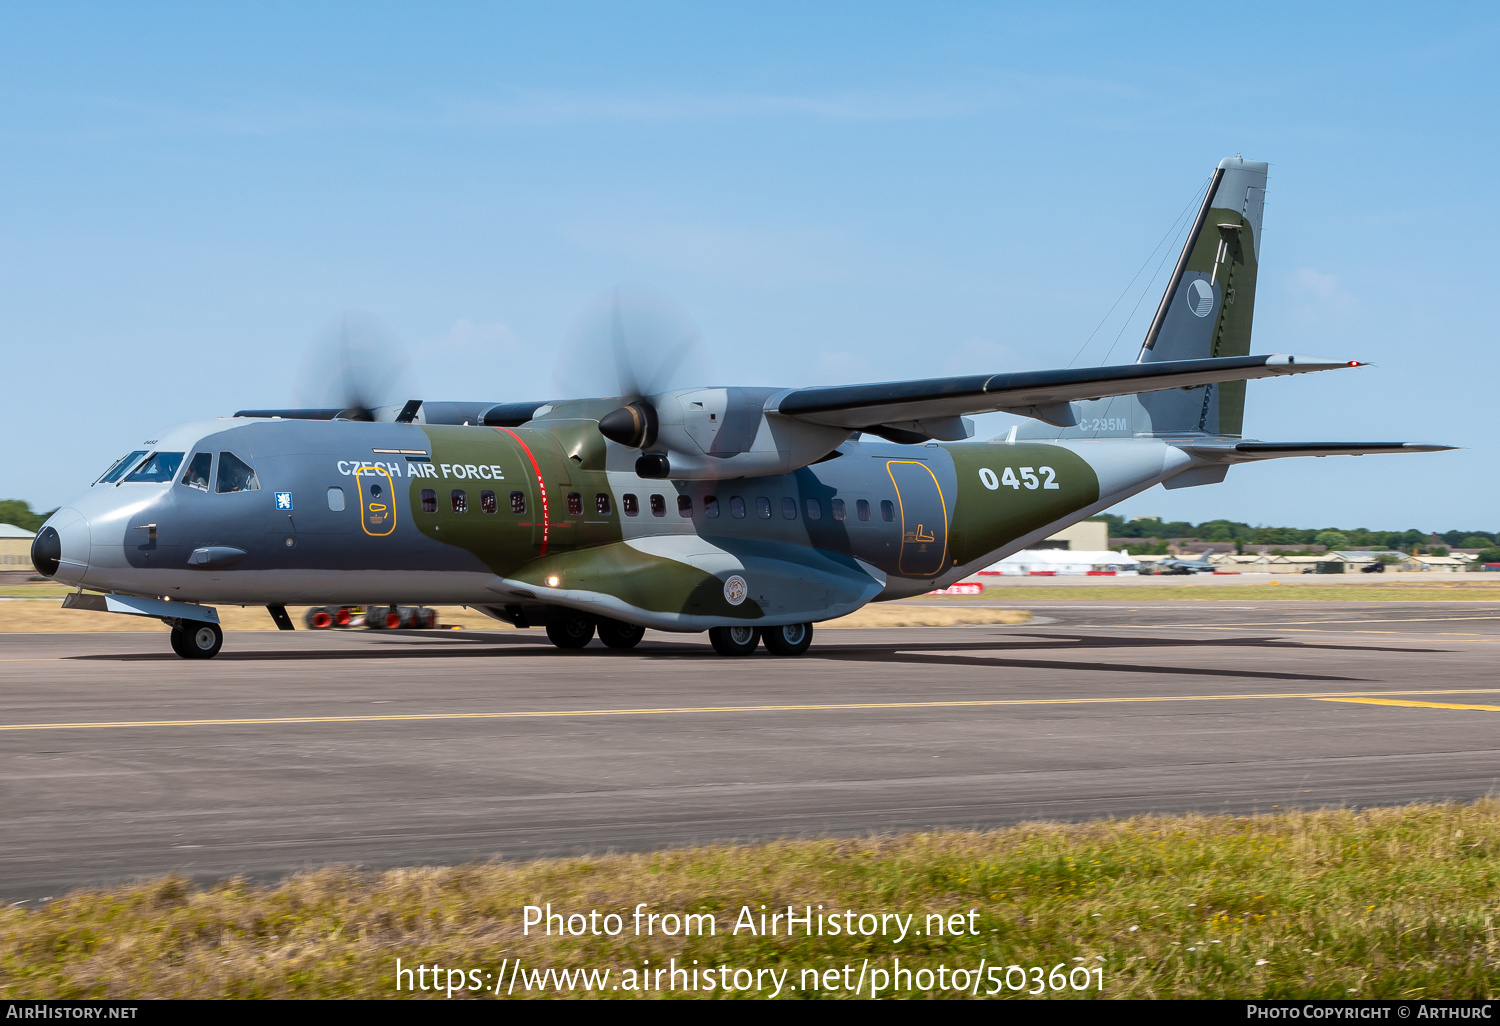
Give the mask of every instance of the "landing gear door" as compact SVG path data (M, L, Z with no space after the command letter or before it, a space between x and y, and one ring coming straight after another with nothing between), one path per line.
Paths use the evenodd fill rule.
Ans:
M936 476L926 463L916 460L891 460L886 462L888 473L896 490L902 535L897 571L904 576L933 577L941 573L947 566L947 541L948 513L945 499Z

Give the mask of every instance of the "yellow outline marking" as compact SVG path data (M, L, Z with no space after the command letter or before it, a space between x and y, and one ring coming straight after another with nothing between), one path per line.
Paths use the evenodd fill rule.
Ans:
M1436 703L1402 700L1367 698L1322 698L1321 701L1340 702L1375 705L1420 708L1500 712L1500 706L1492 705L1477 705Z
M1500 694L1500 687L1492 688L1401 691L1234 694L1180 696L1106 697L913 702L595 709L459 713L428 713L338 716L55 723L0 725L0 731L20 731L173 726L230 726L437 721L442 720L503 720L549 718L776 712L837 711L1088 705L1286 699L1352 700L1389 694L1445 695L1450 694Z
M394 484L391 473L383 466L372 464L356 473L356 480L361 502L361 528L370 537L386 537L393 533L396 527L397 515L394 503L395 495ZM368 512L383 512L386 508L384 504L370 503L370 497L365 494L362 479L367 471L372 471L384 477L391 496L390 525L388 529L382 532L374 532L369 529Z
M890 467L896 464L915 464L928 472L932 479L939 498L945 532L944 545L938 561L938 570L930 576L939 576L947 567L948 522L945 497L935 474L924 461L909 460L886 460L887 470L897 496L902 521L901 526L903 536L901 554L898 558L898 568L901 568L907 546L906 535L907 535L904 508L900 487ZM911 544L920 543L919 539ZM922 525L918 525L919 533Z

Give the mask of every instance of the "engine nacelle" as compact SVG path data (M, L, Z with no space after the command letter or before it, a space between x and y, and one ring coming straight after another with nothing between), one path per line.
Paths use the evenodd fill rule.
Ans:
M688 480L715 480L784 474L824 458L853 434L850 429L813 424L766 412L767 401L784 390L767 388L703 388L677 390L647 397L643 402L655 412L654 438L643 446L646 454L666 456L666 468L659 461L642 459L639 463L650 471L646 476Z

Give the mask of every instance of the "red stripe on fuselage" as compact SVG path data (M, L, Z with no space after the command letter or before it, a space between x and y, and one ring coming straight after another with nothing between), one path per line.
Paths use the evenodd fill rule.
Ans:
M544 480L537 461L533 453L523 440L512 430L502 427L495 428L511 435L523 449L530 460L540 489L543 535L539 555L543 556L546 554L550 530L550 520L547 494Z

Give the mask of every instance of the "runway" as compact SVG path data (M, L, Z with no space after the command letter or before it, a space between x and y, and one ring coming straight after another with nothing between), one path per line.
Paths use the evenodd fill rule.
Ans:
M177 659L161 634L7 635L0 639L0 898L13 902L175 870L204 881L238 874L261 880L332 862L378 867L664 847L711 841L1002 824L1030 818L1082 818L1159 811L1249 812L1291 807L1479 797L1500 789L1500 603L1027 602L1046 622L1012 627L821 630L803 659L716 657L703 637L651 634L636 652L554 650L539 631L230 633L222 656L205 664Z

